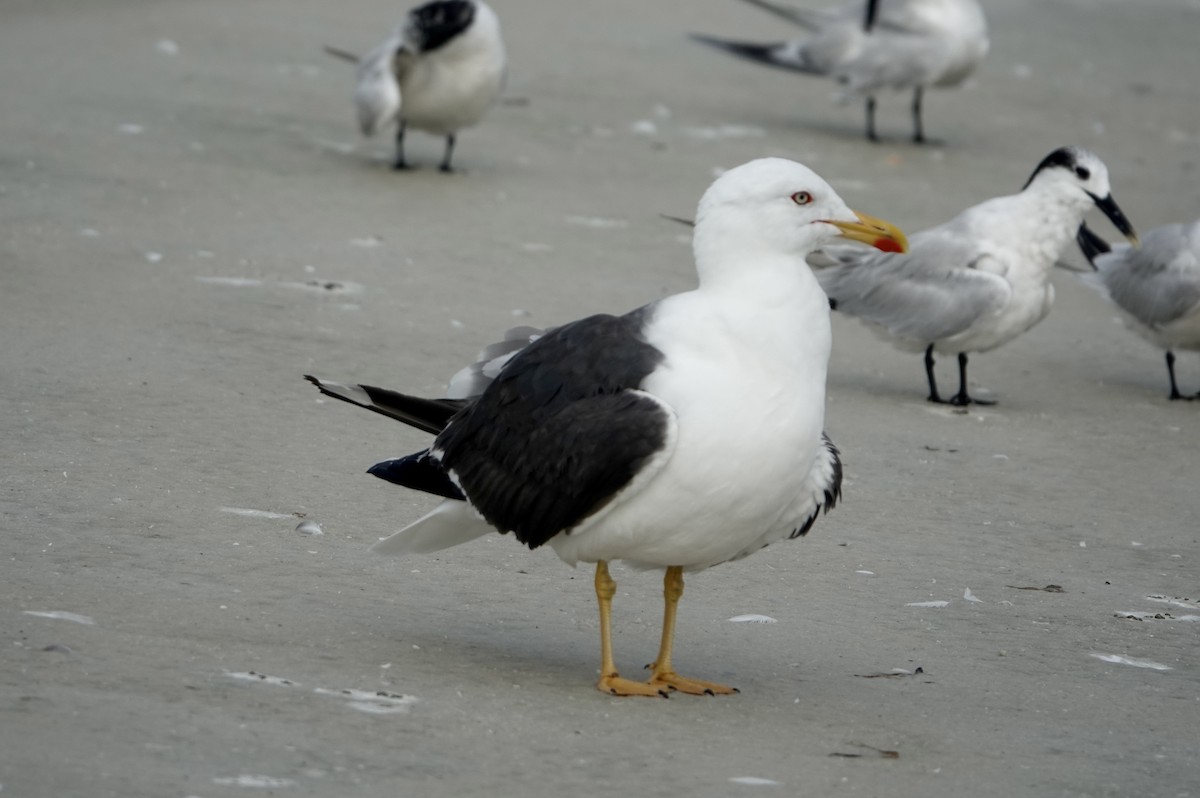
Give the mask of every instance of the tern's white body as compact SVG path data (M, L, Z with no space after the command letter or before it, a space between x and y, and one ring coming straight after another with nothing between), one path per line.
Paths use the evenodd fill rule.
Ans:
M693 39L760 64L833 79L838 83L840 100L860 98L866 101L868 139L877 140L874 123L876 95L884 90L913 91L914 141L925 142L922 117L923 92L926 88L958 86L973 72L988 54L989 44L986 20L977 0L861 0L827 10L798 8L771 0L746 0L810 31L806 36L775 43L752 43L693 33Z
M948 222L911 236L909 253L898 254L842 249L826 250L838 265L818 271L818 279L841 311L858 317L901 349L918 352L933 344L934 351L950 354L987 351L1009 342L1041 321L1049 312L1055 296L1049 272L1071 242L1087 210L1110 192L1106 167L1095 155L1079 150L1081 160L1091 172L1085 181L1063 168L1039 172L1020 194L990 199L964 211Z
M977 0L879 0L876 19L870 30L866 29L867 3L861 0L830 9L807 9L778 4L772 0L747 0L811 32L766 49L756 58L767 64L834 78L842 87L843 98L870 96L882 90L901 90L958 86L982 63L990 47L986 20Z
M501 94L506 74L506 53L497 16L486 3L476 0L476 11L472 24L462 33L434 51L424 51L408 24L404 24L387 40L362 58L359 64L355 101L363 134L370 135L391 123L396 122L437 135L449 135L479 122Z
M849 3L814 19L817 25L811 38L795 40L792 46L802 48L851 94L866 96L882 90L905 90L920 87L952 87L961 84L982 62L990 48L986 20L976 0L880 0L878 18L871 32L864 31L865 2Z

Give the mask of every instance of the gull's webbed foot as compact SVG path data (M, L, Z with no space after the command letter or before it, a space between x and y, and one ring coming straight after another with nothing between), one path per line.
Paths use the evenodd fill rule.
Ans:
M615 673L601 675L596 687L602 692L616 696L639 696L669 698L669 689L665 686L656 685L650 682L642 682L624 678Z
M647 683L648 685L692 695L729 695L739 693L739 689L718 683L684 677L672 671L654 674Z

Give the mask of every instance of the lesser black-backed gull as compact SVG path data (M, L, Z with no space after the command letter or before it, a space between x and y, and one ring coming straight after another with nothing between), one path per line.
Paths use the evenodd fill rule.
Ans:
M536 335L523 332L485 358L499 370L489 379L485 367L476 374L486 386L477 397L426 400L362 385L340 385L308 377L325 393L437 434L430 449L377 465L373 474L445 498L435 510L375 546L381 554L433 552L493 532L509 533L532 549L547 544L567 563L593 562L601 622L601 690L617 695L666 695L670 690L712 694L733 692L732 687L678 676L672 664L675 610L683 589L683 574L744 557L776 541L801 536L840 496L841 471L838 451L823 432L826 375L831 339L829 303L805 261L806 254L839 236L902 252L904 236L889 224L851 211L827 183L802 164L768 157L731 169L716 180L699 201L693 248L700 285L620 316L594 315ZM665 568L665 613L660 650L647 683L621 678L613 662L610 615L615 586L607 568L610 559L645 568Z

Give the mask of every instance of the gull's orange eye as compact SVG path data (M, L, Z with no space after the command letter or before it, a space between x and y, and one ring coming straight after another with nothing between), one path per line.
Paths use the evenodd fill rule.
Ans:
M813 200L812 195L806 191L800 191L791 195L791 198L796 204L801 206L810 204Z

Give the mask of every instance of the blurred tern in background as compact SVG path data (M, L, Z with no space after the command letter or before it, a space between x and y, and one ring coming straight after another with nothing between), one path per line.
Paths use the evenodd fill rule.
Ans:
M1096 155L1080 148L1066 147L1053 151L1039 164L1020 193L991 199L964 211L950 221L912 236L908 253L859 252L842 247L824 249L824 255L836 264L815 273L835 309L861 319L901 349L923 352L931 402L959 405L994 403L969 396L966 370L969 352L985 352L1007 343L1042 320L1049 313L1055 292L1048 273L1069 245L1090 207L1098 207L1129 240L1137 244L1135 230L1111 196L1107 167ZM938 391L934 373L934 352L957 355L960 381L958 393L944 401Z
M500 95L506 76L506 56L497 15L481 0L435 0L413 9L390 38L361 58L336 48L325 48L328 53L357 63L357 85L354 96L361 131L368 137L392 123L397 123L395 169L409 168L404 153L404 136L408 127L447 137L441 171L452 172L451 161L458 131L478 123Z
M770 0L745 0L811 32L808 37L767 44L740 42L706 35L692 34L699 41L760 64L832 78L842 86L841 99L864 98L866 105L866 137L876 142L875 120L876 94L884 90L912 90L913 140L919 144L925 141L922 117L923 93L927 87L946 88L960 85L979 65L989 50L987 23L977 0L859 0L831 9L811 10L779 4Z
M1176 383L1174 348L1200 352L1200 220L1188 224L1172 224L1156 228L1145 235L1139 248L1120 243L1111 246L1084 224L1079 229L1076 240L1096 272L1085 275L1085 280L1104 294L1117 306L1131 329L1139 335L1164 350L1170 383L1170 400L1200 398L1181 394Z

